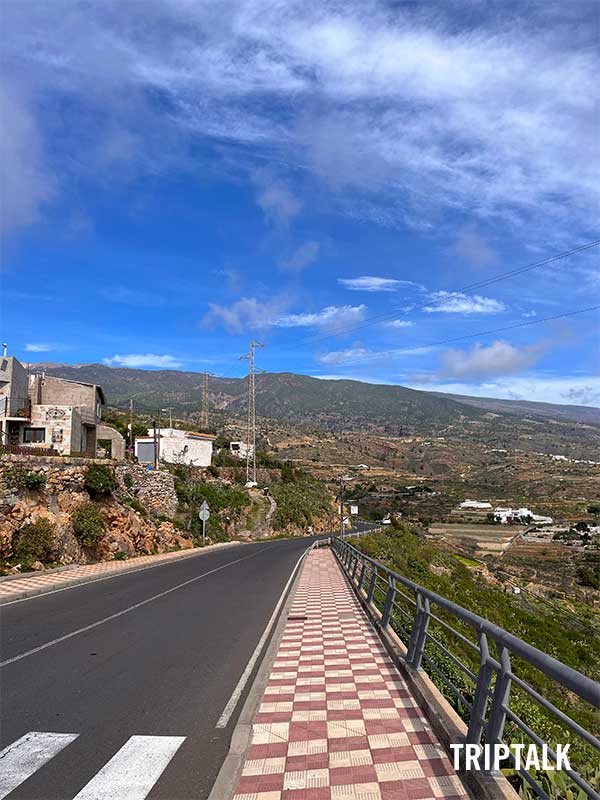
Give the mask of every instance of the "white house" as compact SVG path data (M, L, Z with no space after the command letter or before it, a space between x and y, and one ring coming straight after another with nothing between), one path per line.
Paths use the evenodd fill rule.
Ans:
M483 510L492 510L492 504L488 502L482 502L468 499L460 504L460 508L464 509Z
M252 458L254 451L254 445L246 443L242 441L231 441L229 448L231 454L238 457L241 460L245 460L248 456Z
M207 434L168 428L164 429L157 429L155 442L153 429L148 429L148 436L135 438L135 454L139 462L143 464L153 464L155 460L173 464L182 464L191 466L204 467L210 466L212 457L213 443L217 437Z
M504 524L512 522L519 522L524 519L530 518L533 523L538 524L551 524L554 520L550 517L538 515L534 513L526 507L515 509L508 507L498 507L494 509L494 515L497 520Z

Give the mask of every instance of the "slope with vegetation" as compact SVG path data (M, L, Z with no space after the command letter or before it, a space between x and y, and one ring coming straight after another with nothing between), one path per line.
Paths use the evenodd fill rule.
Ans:
M527 594L519 596L505 593L498 581L488 582L477 569L478 565L439 549L419 535L417 528L405 525L395 525L392 530L356 539L352 543L368 555L409 579L485 618L595 680L600 680L600 612L593 613L584 624L571 614L561 613L558 606L539 601ZM580 739L556 721L514 684L511 696L511 709L543 739L551 743L572 741L572 763L592 781L599 781L600 777L594 769L595 751L581 743ZM600 732L600 720L596 710L557 685L527 663L513 658L513 668L518 675L559 708L597 736ZM443 651L429 643L425 651L428 660L456 686L468 702L473 702L474 684ZM474 651L433 620L428 631L474 672L478 672L478 660ZM467 710L426 662L424 667L461 716L467 718ZM474 631L436 606L432 611L471 641L475 641ZM508 722L504 739L521 742L519 731ZM391 621L402 639L407 640L397 623L406 627L406 619L398 613ZM550 777L542 776L551 797L568 796L554 792Z

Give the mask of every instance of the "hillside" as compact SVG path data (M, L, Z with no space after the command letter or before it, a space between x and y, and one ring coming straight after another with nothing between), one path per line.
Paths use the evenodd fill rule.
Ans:
M466 397L419 391L400 386L377 385L347 380L325 380L289 373L266 373L256 377L257 411L260 416L291 426L302 426L323 431L373 433L386 436L446 436L465 441L474 441L494 447L518 447L552 453L566 453L573 457L593 458L600 449L600 409ZM168 406L177 414L193 419L199 412L202 381L202 373L168 370L148 371L93 364L73 366L46 364L33 367L61 377L102 384L110 406L125 407L134 394L136 409L151 412ZM243 416L246 408L246 379L211 377L209 395L211 408L231 416Z

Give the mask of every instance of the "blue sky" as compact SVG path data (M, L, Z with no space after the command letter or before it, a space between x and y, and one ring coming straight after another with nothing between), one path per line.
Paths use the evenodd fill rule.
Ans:
M597 3L482 2L303 2L155 0L95 3L29 1L3 5L2 80L2 191L1 334L21 360L206 370L222 375L243 375L249 338L265 343L258 360L263 369L392 383L462 393L600 405L598 312L494 333L489 331L599 305L598 248L466 293L459 289L599 238L600 165L597 78L600 65Z

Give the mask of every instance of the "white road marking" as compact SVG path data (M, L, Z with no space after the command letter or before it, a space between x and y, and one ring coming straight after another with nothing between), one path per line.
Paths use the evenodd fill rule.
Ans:
M244 690L246 684L272 628L280 608L284 600L289 587L302 560L310 548L308 548L299 558L285 586L265 629L237 684L216 725L216 728L225 728L227 725Z
M0 800L4 798L18 786L30 777L47 762L78 737L78 734L59 733L29 732L0 752Z
M123 746L76 796L75 800L144 800L186 738L177 736L132 736Z
M192 583L226 568L259 555L265 551L261 548L259 551L248 556L227 563L188 580L102 619L43 644L18 655L0 662L0 668L7 666L62 642L93 629L101 625L118 618L128 613L165 596Z

